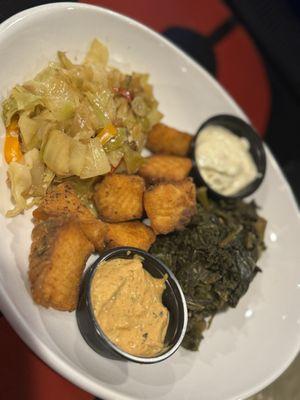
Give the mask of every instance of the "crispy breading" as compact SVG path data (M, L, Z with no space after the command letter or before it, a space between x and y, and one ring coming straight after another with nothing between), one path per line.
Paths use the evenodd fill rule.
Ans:
M139 168L138 174L145 179L147 183L154 183L162 181L180 181L187 177L192 167L192 163L191 159L185 157L181 157L169 155L164 155L154 155L147 158L145 163Z
M159 123L155 125L149 133L148 132L146 147L154 153L160 153L174 155L183 156L187 156L190 146L192 136L187 133L179 131L175 129L164 124Z
M41 202L37 209L33 211L33 215L36 221L45 220L55 217L73 217L79 220L83 231L87 237L94 245L97 251L102 251L104 247L104 240L107 228L105 224L100 220L95 218L92 212L85 206L81 202L71 185L67 183L63 183L58 185L48 192Z
M122 222L141 218L143 214L143 195L145 188L145 184L144 179L136 175L114 174L109 174L97 185L94 197L95 204L100 217L105 221L110 222Z
M77 305L80 281L87 259L94 250L94 246L86 237L82 231L77 220L61 217L59 218L49 218L48 220L39 222L33 229L31 250L29 258L29 277L32 295L35 302L47 308L50 307L64 311L71 311L75 309Z
M33 211L33 216L38 220L44 220L54 215L64 215L68 216L73 215L82 220L93 219L95 218L91 211L86 207L82 204L76 193L70 184L66 183L63 183L58 185L48 192L41 202L37 209Z
M100 252L104 249L105 245L105 239L107 231L107 224L98 219L94 218L93 220L85 220L80 221L80 226L84 234L86 235L87 239L91 241L98 252Z
M156 234L166 234L175 230L182 230L196 212L196 191L195 186L191 179L188 178L180 182L166 183L161 183L147 190L144 195L144 205L147 215L150 219L152 228Z
M154 242L156 237L156 236L152 229L141 222L137 221L130 221L132 222L111 223L107 224L108 226L107 237L107 247L112 248L122 246L129 246L138 248L147 251Z

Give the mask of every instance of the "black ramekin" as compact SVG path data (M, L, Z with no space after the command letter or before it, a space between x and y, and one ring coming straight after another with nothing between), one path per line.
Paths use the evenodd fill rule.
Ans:
M232 115L217 115L210 118L203 123L198 130L191 144L189 155L192 158L193 164L191 175L197 185L206 185L213 198L234 199L238 199L246 197L255 192L261 184L265 176L266 170L266 156L263 143L259 136L253 127L240 118ZM233 195L228 196L220 194L211 188L201 175L201 171L197 164L195 157L196 143L197 139L205 127L210 125L214 125L226 128L236 135L245 138L249 141L250 146L249 150L257 167L258 173L258 177L240 191Z
M90 347L99 354L114 359L127 360L145 364L160 362L171 356L178 348L182 341L186 331L188 315L185 298L181 288L173 273L158 259L145 251L131 247L118 247L103 253L86 271L81 284L78 306L76 312L78 326L83 337ZM101 262L117 258L131 258L135 255L143 257L143 266L150 274L156 278L163 278L167 273L166 288L163 294L163 304L168 308L170 317L165 341L166 345L165 349L158 355L151 357L141 357L130 354L122 350L109 340L102 330L100 325L96 321L93 311L90 292L91 288L91 284L95 273Z

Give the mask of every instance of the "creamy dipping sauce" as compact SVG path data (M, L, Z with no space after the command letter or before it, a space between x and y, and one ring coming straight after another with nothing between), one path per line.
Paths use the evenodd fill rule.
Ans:
M195 153L196 162L202 176L205 181L212 189L221 194L230 196L236 194L250 183L257 178L258 174L257 167L249 150L250 146L249 141L245 138L241 138L234 134L229 130L220 126L210 125L203 129L196 140Z
M136 257L130 259L125 259L119 258L101 262L93 278L91 289L91 296L93 311L96 319L99 325L107 337L116 345L121 349L133 355L147 357L155 356L162 351L165 346L164 342L169 320L169 311L162 303L162 295L165 289L165 282L167 277L160 279L156 279L144 269L140 258Z

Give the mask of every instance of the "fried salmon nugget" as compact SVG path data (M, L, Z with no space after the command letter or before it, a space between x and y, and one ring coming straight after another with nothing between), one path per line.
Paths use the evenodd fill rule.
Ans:
M107 242L107 247L112 248L122 246L129 246L138 248L147 251L154 242L156 237L156 236L152 229L141 222L137 221L128 222L114 223L108 224L108 229L106 238Z
M94 246L86 237L82 230L77 220L62 217L58 218L49 218L48 220L39 222L33 229L31 250L29 258L29 277L31 288L32 296L35 302L47 308L51 307L58 310L67 311L71 311L75 309L77 304L81 277L87 260L90 255L94 250Z
M63 183L58 185L48 192L41 202L37 209L33 211L33 216L38 220L44 220L54 215L66 215L68 216L73 215L81 220L94 219L95 217L89 209L82 204L80 200L75 191L69 183Z
M196 191L194 183L190 179L186 179L180 182L166 183L161 183L147 190L144 196L144 205L147 215L150 219L152 228L156 234L166 234L175 230L182 230L196 212Z
M186 156L189 150L192 136L186 133L177 130L173 128L160 123L155 125L149 133L148 133L146 146L151 152L155 153L172 154L170 155Z
M95 218L90 220L85 220L79 221L81 229L86 236L88 240L90 240L93 244L95 248L98 252L100 252L104 249L105 245L105 239L107 231L107 226L105 223L98 219Z
M75 217L80 223L83 231L87 237L94 245L97 251L102 251L104 247L104 240L107 228L105 224L100 220L95 218L92 212L85 206L81 202L72 186L67 183L63 183L58 185L48 192L41 202L37 209L33 211L33 215L36 221L45 220L55 217Z
M100 217L105 221L110 222L122 222L141 218L143 214L143 195L145 188L145 184L144 179L136 175L114 174L106 175L102 182L97 185L94 197L94 201Z
M192 167L192 163L191 159L185 157L181 157L168 155L154 155L147 158L145 163L139 168L138 174L144 178L148 183L154 183L162 181L180 181L187 177Z

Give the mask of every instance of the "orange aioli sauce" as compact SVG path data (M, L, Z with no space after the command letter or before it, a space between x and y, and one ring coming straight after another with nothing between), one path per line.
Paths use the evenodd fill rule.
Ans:
M96 272L93 279L91 289L91 298L94 315L99 325L107 337L122 350L136 356L149 357L154 356L161 352L165 346L164 342L169 320L169 311L162 303L162 295L165 289L165 282L166 278L160 279L156 279L144 269L140 258L137 257L132 259L124 259L120 258L102 262Z

